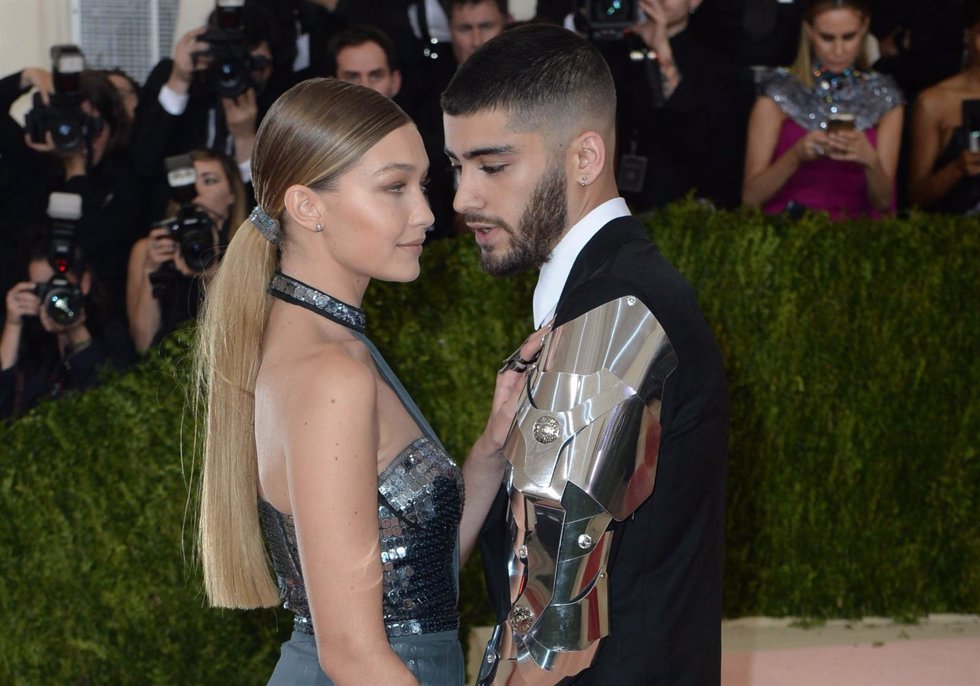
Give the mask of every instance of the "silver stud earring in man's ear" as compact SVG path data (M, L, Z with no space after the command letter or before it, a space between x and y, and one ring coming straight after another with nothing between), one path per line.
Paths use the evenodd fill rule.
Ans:
M321 224L319 223L318 222L315 226L315 232L319 232L318 233L323 231L323 228Z

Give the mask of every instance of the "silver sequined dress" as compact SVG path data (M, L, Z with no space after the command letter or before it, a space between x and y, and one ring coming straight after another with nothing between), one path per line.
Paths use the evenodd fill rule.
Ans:
M363 312L278 272L269 286L271 295L310 309L350 328L368 349L381 376L395 392L424 435L403 449L378 476L378 511L380 556L383 572L383 618L390 645L423 686L462 686L464 679L463 655L458 638L458 537L464 497L462 472L442 447L423 416L375 346L363 334ZM285 643L269 686L332 686L332 682L320 667L293 519L260 499L258 506L259 516L285 608L294 612L294 629L290 640ZM353 633L359 628L352 619L344 628Z
M456 573L457 539L463 501L463 485L459 467L436 445L424 437L416 440L400 453L380 475L378 481L378 510L383 578L383 609L385 628L393 647L401 654L399 647L415 651L421 643L411 638L450 632L454 638L459 627ZM299 558L295 528L291 516L279 512L266 502L259 501L260 518L285 607L294 613L294 631L312 636L314 632ZM429 679L421 683L456 684L447 674L445 680Z

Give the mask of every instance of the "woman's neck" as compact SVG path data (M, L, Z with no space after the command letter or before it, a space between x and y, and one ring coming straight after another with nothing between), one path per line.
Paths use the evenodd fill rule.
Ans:
M280 270L283 274L292 277L349 305L360 308L366 290L370 280L365 277L357 277L333 265L307 259L301 260L289 259L288 255L284 253L280 265Z

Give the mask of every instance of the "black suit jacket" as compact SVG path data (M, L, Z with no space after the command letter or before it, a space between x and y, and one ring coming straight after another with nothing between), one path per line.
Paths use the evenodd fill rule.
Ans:
M717 686L720 682L720 637L724 510L724 483L727 455L728 397L721 355L700 310L693 289L648 239L640 222L631 216L611 221L591 239L576 259L556 308L556 327L624 294L638 296L663 326L678 358L678 367L665 383L661 416L662 436L654 494L616 529L610 565L610 635L604 638L592 667L560 683L587 686ZM487 536L481 543L490 588L499 614L508 603L504 552L509 544L502 518L507 504L498 499L485 528Z

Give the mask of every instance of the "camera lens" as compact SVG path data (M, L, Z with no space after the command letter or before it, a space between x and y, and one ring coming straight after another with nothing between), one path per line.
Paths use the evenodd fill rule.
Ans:
M59 150L66 151L72 151L77 149L83 144L83 133L80 126L75 122L64 120L54 120L50 129L52 134L52 138L55 145Z
M216 255L216 246L214 234L214 225L206 211L197 206L188 205L181 208L170 230L172 238L179 244L181 256L188 267L197 272L202 272L206 270Z
M214 254L214 241L210 230L196 229L187 229L180 237L180 245L181 255L188 267L198 272L204 271L208 266Z
M46 313L50 319L60 326L67 326L78 320L82 312L84 303L82 295L78 288L68 284L65 286L55 286L49 289L44 300L44 305Z
M235 97L247 90L249 76L246 65L242 62L237 60L229 60L218 63L215 68L216 80L216 89L219 94L225 97Z

